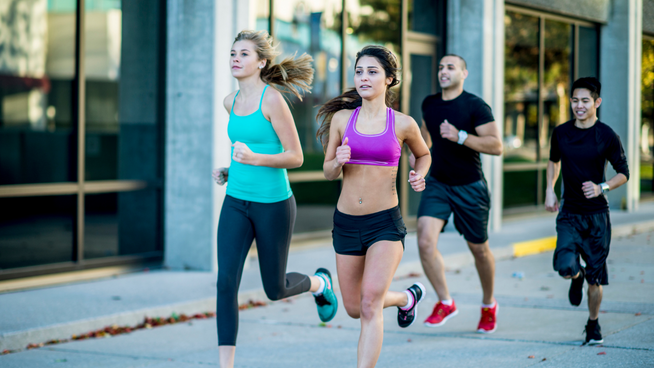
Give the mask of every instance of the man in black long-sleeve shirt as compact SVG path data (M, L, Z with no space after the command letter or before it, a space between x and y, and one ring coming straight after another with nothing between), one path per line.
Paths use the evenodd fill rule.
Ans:
M555 128L551 140L550 160L547 169L547 188L545 205L547 210L551 212L559 211L559 205L554 186L561 170L564 184L563 203L556 221L557 243L553 259L554 270L567 279L572 279L569 294L570 303L576 307L582 302L584 278L588 283L588 294L589 318L586 328L586 344L598 344L603 342L598 318L602 296L602 285L608 285L608 273L606 263L611 237L611 227L608 203L605 193L626 183L629 176L627 161L619 137L610 127L597 119L596 113L602 101L600 96L601 85L597 78L580 78L573 83L571 105L575 118ZM604 179L607 159L618 174L609 180ZM586 264L586 268L581 267L579 259L580 254Z

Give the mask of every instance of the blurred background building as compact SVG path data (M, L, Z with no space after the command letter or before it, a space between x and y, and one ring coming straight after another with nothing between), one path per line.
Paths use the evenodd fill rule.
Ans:
M315 137L318 126L314 118L320 104L353 85L354 54L366 44L383 44L398 55L403 69L395 108L421 120L420 106L425 96L437 92L437 62L444 53L458 53L467 60L470 73L465 89L483 97L491 106L504 136L504 156L482 158L493 201L491 227L498 230L503 218L543 211L546 166L552 129L571 118L569 102L571 84L577 77L596 76L603 82L601 116L621 137L632 171L630 183L609 194L612 209L635 211L642 200L654 199L654 0L129 0L0 0L0 280L104 266L156 262L175 269L215 270L217 221L225 191L211 180L211 169L229 165L228 117L221 100L237 87L228 66L230 45L240 29L269 30L284 55L308 53L314 57L315 76L313 91L302 101L290 100L305 155L304 167L288 172L298 204L297 239L330 235L332 214L340 189L340 181L327 182L322 175L323 152ZM403 156L398 183L402 209L408 224L414 223L419 197L407 186L408 166Z

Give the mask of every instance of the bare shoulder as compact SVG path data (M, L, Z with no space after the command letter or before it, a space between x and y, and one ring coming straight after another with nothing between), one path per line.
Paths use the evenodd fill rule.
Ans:
M278 106L282 103L286 103L283 96L281 92L280 92L276 89L270 86L265 91L263 98L263 104L267 106L266 107L270 106L271 107Z
M232 105L237 92L239 91L233 91L224 98L223 103L224 106L227 111L231 111Z
M345 110L340 110L335 113L332 118L331 122L332 126L340 129L344 129L347 124L348 121L354 110L350 109L343 109Z
M394 111L395 115L395 122L396 132L407 132L417 128L419 129L419 126L415 120L410 116L405 114L398 111Z

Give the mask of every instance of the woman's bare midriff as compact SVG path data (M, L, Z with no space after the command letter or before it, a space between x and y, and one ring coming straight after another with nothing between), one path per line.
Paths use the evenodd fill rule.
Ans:
M377 212L392 208L398 205L398 199L396 185L397 167L364 165L352 164L346 164L343 169L343 184L337 207L339 211L346 214L359 216Z

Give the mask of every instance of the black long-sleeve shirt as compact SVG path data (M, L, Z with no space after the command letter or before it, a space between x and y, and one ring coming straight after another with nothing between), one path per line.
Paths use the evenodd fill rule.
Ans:
M585 197L582 188L584 182L589 181L598 184L606 181L605 175L607 159L617 173L622 173L629 179L629 171L626 157L618 135L607 125L598 120L593 126L587 129L582 129L575 126L575 120L571 120L555 128L551 137L550 160L556 163L562 161L561 170L564 186L562 211L579 214L590 214L603 212L608 210L608 201L604 195L589 199Z

